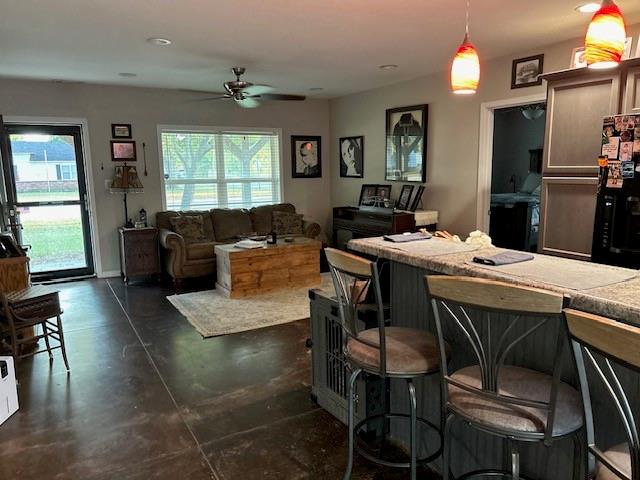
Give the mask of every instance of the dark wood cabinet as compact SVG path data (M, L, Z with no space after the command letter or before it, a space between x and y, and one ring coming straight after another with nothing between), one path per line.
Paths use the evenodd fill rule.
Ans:
M372 207L335 207L333 210L333 242L336 247L338 244L338 231L343 230L351 233L352 238L370 237L414 231L416 226L414 214L411 212L393 212L392 210Z
M119 228L119 235L121 273L127 285L130 278L136 276L143 276L160 275L161 271L159 254L158 229L153 227L148 227L144 228Z

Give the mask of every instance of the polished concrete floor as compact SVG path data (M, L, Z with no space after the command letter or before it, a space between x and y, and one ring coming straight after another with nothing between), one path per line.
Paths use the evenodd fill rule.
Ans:
M63 318L71 372L68 376L58 351L51 366L45 353L21 362L17 371L21 409L0 428L0 480L11 479L243 479L340 479L345 465L346 428L310 401L310 354L304 343L309 334L308 320L224 337L203 339L164 297L175 292L169 287L140 283L126 286L118 279L85 281L58 285L65 311ZM408 472L375 467L363 460L357 460L353 479L408 479ZM425 470L419 478L436 478Z

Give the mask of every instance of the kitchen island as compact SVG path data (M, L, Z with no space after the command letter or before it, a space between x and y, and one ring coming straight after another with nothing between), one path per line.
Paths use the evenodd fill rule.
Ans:
M385 241L381 238L351 240L347 246L351 251L388 260L390 276L391 321L393 325L425 329L435 332L430 300L424 287L424 275L431 274L464 275L504 281L519 285L536 287L562 293L567 296L567 303L573 308L611 317L620 321L640 325L640 278L638 271L543 255L534 255L534 260L501 267L490 267L472 263L473 256L489 256L504 250L493 247L479 247L436 238L401 244ZM504 444L500 439L459 424L452 431L452 467L454 475L479 468L499 468L505 466ZM535 479L558 480L571 479L575 448L570 440L561 440L548 449L540 444L521 444L522 473ZM553 331L543 329L514 353L514 362L544 371L551 371L546 362L555 355L555 343L549 341ZM595 389L592 398L596 431L605 432L599 443L606 447L620 442L624 438L612 419L617 418L614 407L604 391ZM418 385L418 408L422 415L436 424L440 419L439 378L427 378ZM390 387L391 411L406 411L409 401L403 385L392 383ZM639 398L640 384L635 375L622 371L619 375L631 398ZM566 350L564 381L577 385L571 354ZM437 440L435 435L423 432L424 448L432 451ZM390 427L392 434L402 439L407 435L403 425ZM464 339L448 339L454 352L457 344ZM434 466L440 469L439 460Z

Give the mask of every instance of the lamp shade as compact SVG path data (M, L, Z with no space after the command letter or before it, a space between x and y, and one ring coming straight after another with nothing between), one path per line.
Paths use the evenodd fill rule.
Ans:
M587 64L590 68L601 69L614 67L620 63L625 47L626 32L625 28L624 19L620 10L613 0L603 0L601 7L594 15L588 28L585 40L585 56Z
M110 193L143 193L143 186L138 176L136 166L115 166L115 173L110 188Z
M463 42L456 52L451 69L451 88L454 94L472 94L476 93L479 84L480 74L480 68L479 57L474 46L469 40L468 35L465 35Z

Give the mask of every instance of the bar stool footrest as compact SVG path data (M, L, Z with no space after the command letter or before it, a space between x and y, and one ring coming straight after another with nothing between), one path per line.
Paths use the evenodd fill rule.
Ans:
M367 417L355 425L354 429L356 436L356 441L353 448L362 456L372 462L384 466L394 468L410 468L410 462L394 462L383 459L373 454L370 449L368 450L362 447L363 441L358 434L362 427L378 419L404 418L410 421L410 414L386 413ZM416 464L421 465L429 463L441 455L443 448L443 435L441 429L436 425L428 420L418 416L416 417L417 423L435 431L438 435L440 439L440 444L436 452L422 458L418 458Z
M465 474L460 477L455 477L451 476L451 478L455 478L457 480L478 480L484 478L501 478L507 480L512 480L511 472L503 471L505 470L489 469L485 469L481 470L476 470ZM532 480L532 479L521 474L519 476L519 480Z

